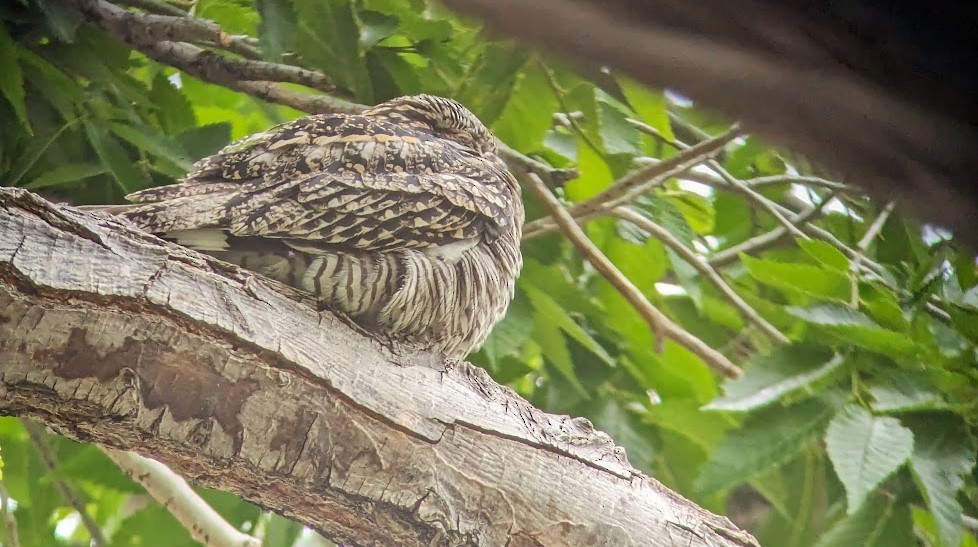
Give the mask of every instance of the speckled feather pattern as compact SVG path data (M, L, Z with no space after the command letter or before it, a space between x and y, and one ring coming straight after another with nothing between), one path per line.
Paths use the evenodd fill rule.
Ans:
M524 215L518 185L496 153L496 139L474 115L455 101L431 95L396 98L357 115L319 115L306 117L235 142L213 156L204 159L178 184L144 190L127 197L136 204L122 214L140 227L315 294L326 307L345 313L366 328L416 347L461 357L482 343L508 306L522 261L519 246Z

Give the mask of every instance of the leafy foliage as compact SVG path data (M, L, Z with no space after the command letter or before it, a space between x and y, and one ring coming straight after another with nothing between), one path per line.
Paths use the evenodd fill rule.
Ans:
M713 268L752 309L791 340L779 345L680 253L642 227L607 215L586 222L585 232L653 304L688 331L746 368L743 378L724 382L698 357L671 340L658 346L642 316L557 233L545 233L524 242L526 264L510 312L472 360L543 409L588 417L626 447L632 464L710 509L727 513L756 533L762 544L795 546L972 545L976 541L962 531L962 515L978 514L974 469L978 384L978 275L973 254L895 212L862 242L884 208L851 190L838 191L807 163L752 136L726 146L714 166L667 178L626 206L664 228ZM478 26L424 0L198 0L194 14L217 21L229 33L255 36L264 60L321 70L337 85L335 96L366 104L409 93L426 92L455 97L473 109L508 146L549 165L576 168L580 176L557 191L569 205L596 196L633 168L672 157L676 138L693 145L730 125L671 93L648 89L614 72L584 70L484 34ZM0 184L30 188L55 199L82 204L120 201L125 193L175 181L197 160L233 140L300 115L298 111L195 79L112 40L52 0L23 0L0 9ZM86 509L114 544L190 544L187 534L95 448L54 438L60 468L47 472L16 419L0 419L4 486L23 546L86 543L89 534L54 486L55 477L69 482L88 499ZM247 530L262 529L268 546L310 542L299 526L219 492L205 495L230 522ZM787 237L772 205L787 219L817 205L803 237ZM718 168L750 185L752 196L725 183ZM542 217L543 209L527 197L528 221Z

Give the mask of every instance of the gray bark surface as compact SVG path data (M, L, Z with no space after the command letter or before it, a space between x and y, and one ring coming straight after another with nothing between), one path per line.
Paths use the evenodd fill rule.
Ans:
M310 526L336 542L360 545L555 545L754 546L755 540L723 518L709 513L629 466L622 450L585 420L543 413L472 365L421 354L375 341L331 313L315 311L301 295L275 283L137 231L121 223L49 203L21 189L0 189L0 410L1 414L36 417L69 437L135 451L162 461L198 485L223 489Z

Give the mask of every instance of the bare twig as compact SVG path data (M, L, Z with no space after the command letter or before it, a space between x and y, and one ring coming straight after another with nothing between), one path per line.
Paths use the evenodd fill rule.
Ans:
M718 252L708 258L707 263L714 267L720 267L736 261L740 254L751 254L770 247L788 235L788 230L783 225L751 238L739 244ZM792 218L791 222L798 226L802 226L823 211L826 204L830 202L833 196L830 194L817 204L802 211Z
M715 286L741 314L745 319L754 324L775 341L785 344L789 341L787 337L762 317L728 285L718 273L696 253L681 242L667 230L648 218L633 210L625 207L618 207L613 210L613 214L619 218L635 224L669 247Z
M513 149L506 144L500 143L499 150L499 155L510 165L512 170L516 173L529 172L537 174L550 187L561 187L569 181L576 178L580 175L576 169L562 169L552 167L542 162L525 155Z
M580 254L622 294L651 327L659 343L662 337L671 339L698 356L710 366L725 376L736 379L743 372L725 356L674 323L661 312L651 305L639 289L618 270L615 266L587 237L567 210L562 207L555 196L550 192L539 177L534 174L528 174L529 188L553 217L561 229L575 246Z
M614 207L627 204L669 178L676 176L701 163L720 150L728 143L742 134L740 128L736 124L725 132L660 162L640 168L624 176L610 187L593 197L575 205L567 211L574 218L593 216L607 214ZM528 223L525 227L526 240L556 229L555 219L541 218Z
M8 493L4 486L0 483L0 517L3 520L6 534L4 545L9 545L9 547L20 547L16 518L13 513L9 508L9 504L10 498Z
M209 547L261 547L261 541L236 529L227 522L212 508L179 476L163 464L131 452L115 450L102 446L102 450L128 475L145 488L147 492L172 514L188 531L195 540Z
M101 529L85 508L85 503L80 494L64 479L56 478L53 482L61 495L75 510L79 515L82 522L90 534L92 542L96 547L109 545ZM31 420L23 419L21 421L46 470L53 474L57 471L58 463L53 451L48 443L43 426Z
M858 286L860 266L871 243L878 235L895 207L895 201L890 201L884 207L857 244L855 249L857 254L851 258L850 267L851 292L850 307L857 308L859 304L859 290Z
M228 57L183 42L209 42L228 48L233 40L216 23L186 16L181 17L131 12L103 0L62 0L79 11L86 20L100 27L113 37L156 60L177 67L200 79L229 86L231 82L252 81L270 81L294 83L327 92L334 91L336 86L322 73L290 65Z

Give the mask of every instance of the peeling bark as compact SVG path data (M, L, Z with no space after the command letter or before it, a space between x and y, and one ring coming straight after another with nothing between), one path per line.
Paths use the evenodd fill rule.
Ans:
M223 489L310 526L336 542L364 545L755 545L754 540L725 519L705 511L630 467L622 450L585 420L543 413L472 365L378 343L334 315L318 312L295 291L134 230L121 223L52 204L20 189L0 189L0 414L37 417L66 436L151 455L200 485Z

